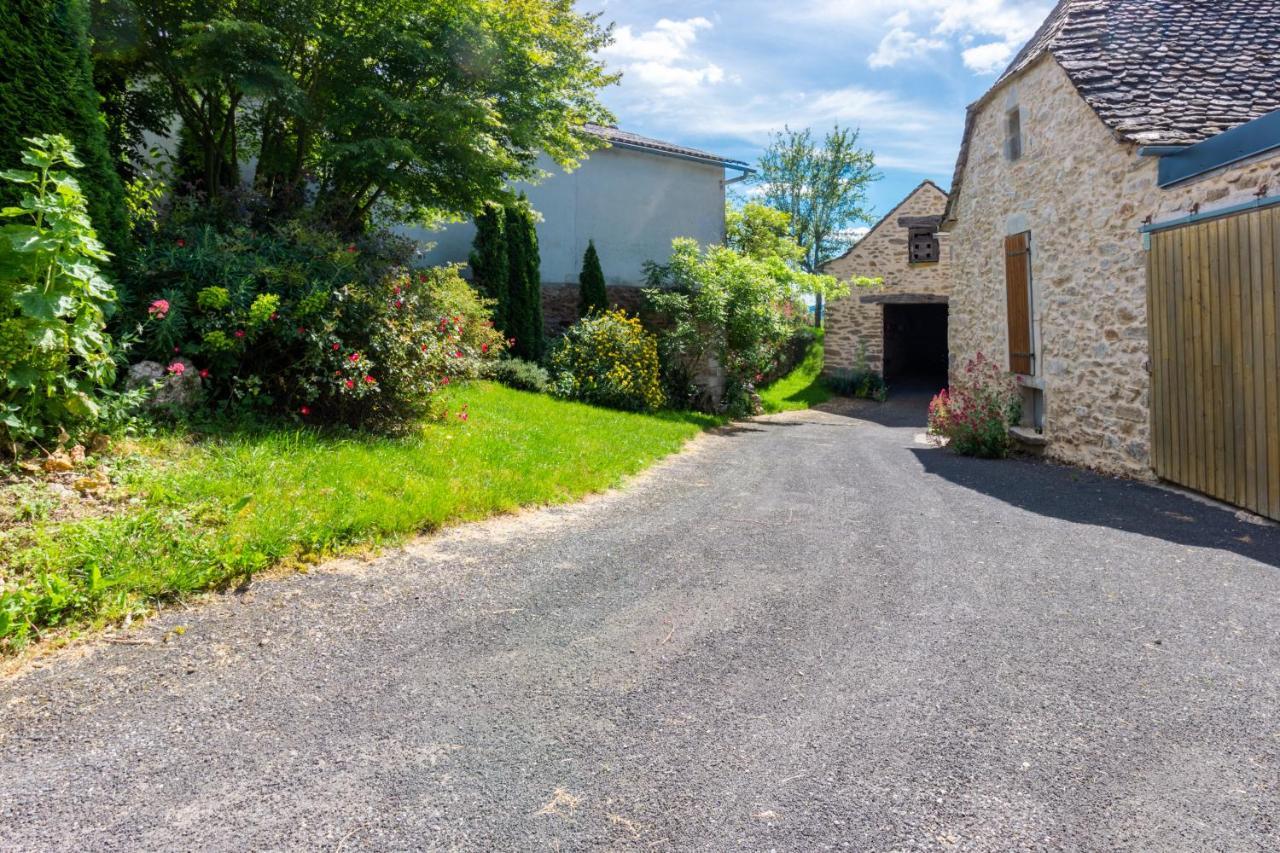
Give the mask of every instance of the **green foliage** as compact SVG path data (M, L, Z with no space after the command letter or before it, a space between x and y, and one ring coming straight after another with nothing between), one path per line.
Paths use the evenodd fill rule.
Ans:
M123 256L129 247L129 229L122 186L109 153L94 84L87 32L88 0L7 0L0 22L0 52L6 69L4 88L0 101L0 164L16 162L29 137L59 133L69 138L84 166L79 176L90 217L108 251ZM17 203L18 195L0 187L0 206Z
M726 206L726 246L743 255L760 260L776 257L790 263L799 264L805 260L805 250L793 237L791 216L787 212L755 202L748 202L740 208Z
M335 435L311 429L276 429L215 435L195 444L184 434L141 440L135 458L118 460L113 468L126 473L113 495L113 514L63 521L37 520L0 531L0 655L13 651L52 628L111 622L211 588L230 584L277 564L305 564L345 550L398 541L418 533L527 506L563 502L610 487L671 452L713 421L704 417L622 413L478 383L447 395L448 419L401 438ZM0 491L0 506L20 503L16 495Z
M837 395L874 400L878 402L884 402L888 396L889 389L881 373L871 369L868 362L866 344L860 342L852 368L836 370L827 380L828 385Z
M773 413L807 409L825 402L831 398L832 392L822 375L824 363L824 338L822 329L806 329L801 331L814 333L806 336L796 335L806 342L800 360L790 372L760 389L759 394L765 413Z
M701 251L696 241L684 237L673 241L673 253L667 264L648 263L648 303L661 318L664 381L673 399L693 402L699 393L690 387L691 379L711 357L718 361L726 375L725 397L720 400L707 401L711 407L737 415L752 414L759 408L754 385L777 367L782 349L792 332L796 313L793 271L778 259L758 260L717 245Z
M495 203L487 203L475 220L476 232L469 261L474 281L495 304L494 321L499 329L506 331L509 323L507 312L510 303L508 247L506 236L506 215L502 206Z
M584 318L593 313L607 310L608 304L605 276L593 240L589 241L584 257L580 278L579 316Z
M146 342L147 354L163 362L184 356L199 370L204 399L224 412L287 414L313 421L358 425L387 432L405 428L432 412L432 394L450 382L475 375L481 362L497 357L506 345L490 321L490 306L450 267L410 272L404 265L409 247L388 236L372 236L359 247L294 222L263 233L242 227L222 231L206 226L165 233L139 250L132 268L134 290L152 300L146 309L158 323Z
M542 308L540 259L535 222L535 214L522 195L518 201L505 207L505 229L508 254L508 307L505 313L507 326L504 330L514 341L512 351L516 356L532 361L540 361L545 353L545 343Z
M850 242L841 236L855 223L872 221L867 199L868 186L882 176L875 171L874 152L858 147L859 131L837 126L818 144L810 130L796 131L786 128L775 136L760 159L755 179L767 204L788 214L792 237L804 248L803 268L815 274L824 264L838 255ZM842 295L820 288L812 291L816 297L816 325L822 326L824 300Z
M61 168L78 169L81 165L67 139L57 135L31 138L21 160L29 169L6 170L0 178L24 192L19 206L3 208L0 217L9 222L0 227L0 355L0 439L6 444L50 440L63 429L72 434L92 426L101 414L101 401L116 375L111 342L105 331L106 316L114 309L115 291L100 275L96 265L109 257L94 233L79 184Z
M645 330L638 318L628 317L623 310L594 313L571 326L553 348L550 361L555 383L553 392L562 397L628 411L655 411L664 405L664 397L661 388L657 338Z
M183 122L203 189L217 202L229 189L226 179L236 164L256 160L253 184L274 214L290 214L312 204L328 226L348 235L361 232L379 213L415 221L443 214L478 214L483 199L507 199L510 182L537 178L537 151L565 166L573 165L601 141L579 130L584 123L611 120L596 94L616 80L595 55L611 38L596 16L577 13L571 0L342 0L299 0L287 3L210 0L197 4L157 0L100 0L101 24L96 28L100 61L118 82L116 92L147 91ZM128 120L128 103L112 112ZM137 131L120 129L115 136L133 138Z
M762 189L766 204L788 214L792 237L805 249L804 266L813 273L840 252L846 244L838 234L853 224L870 221L871 213L867 205L867 192L870 184L881 177L875 172L874 153L858 147L859 131L837 126L818 144L810 130L796 131L787 128L776 134L761 157L754 180Z
M516 358L508 358L489 362L483 372L483 377L515 389L539 393L549 393L551 386L551 379L547 370L540 365Z
M980 353L969 360L948 389L942 391L929 403L929 433L948 439L949 448L962 455L990 458L1002 458L1008 455L1012 442L1008 429L1021 419L1021 394L1012 376L995 362Z

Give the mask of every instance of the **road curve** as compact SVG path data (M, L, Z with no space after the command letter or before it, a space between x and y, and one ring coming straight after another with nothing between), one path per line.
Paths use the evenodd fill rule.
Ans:
M0 849L15 850L433 849L1270 851L1280 848L1280 532L1173 493L1036 462L963 460L921 442L918 399L894 405L860 404L758 420L706 437L621 491L579 504L456 529L365 563L344 562L156 617L127 644L101 644L55 656L41 668L0 683Z

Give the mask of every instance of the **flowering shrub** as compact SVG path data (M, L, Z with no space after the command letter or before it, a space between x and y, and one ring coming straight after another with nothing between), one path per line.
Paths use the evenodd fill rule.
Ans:
M979 353L968 362L950 388L942 390L930 403L928 417L929 433L948 438L950 447L959 454L989 458L1001 458L1007 455L1010 447L1009 426L1017 423L1021 416L1021 397L1016 384L1008 373L993 361Z
M499 356L507 345L490 321L490 306L452 268L408 270L408 245L389 237L374 235L359 246L293 223L273 232L196 227L163 233L137 253L133 270L132 292L146 296L144 312L156 323L147 341L148 355L163 364L184 357L198 368L204 400L223 410L288 414L308 421L337 422L386 431L399 428L431 412L431 394L448 382L477 375L479 363Z
M622 309L592 313L572 326L557 343L551 355L550 364L554 379L553 392L562 397L629 411L651 411L662 407L665 399L660 386L657 338L645 330L638 318L628 317Z

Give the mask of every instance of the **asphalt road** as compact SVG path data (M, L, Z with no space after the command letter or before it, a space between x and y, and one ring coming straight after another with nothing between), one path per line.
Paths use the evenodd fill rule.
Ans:
M162 615L135 633L137 645L103 644L54 657L42 668L0 683L0 848L11 850L277 849L1010 850L1272 851L1280 848L1280 533L1176 494L1035 462L962 460L918 442L918 408L863 406L844 414L809 412L751 423L705 439L622 491L577 505L455 530L365 564L345 563Z

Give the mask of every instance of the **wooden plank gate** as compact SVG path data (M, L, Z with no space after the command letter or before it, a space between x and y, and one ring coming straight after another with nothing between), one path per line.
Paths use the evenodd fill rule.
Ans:
M1280 519L1280 346L1277 335L1280 324L1280 207L1269 207L1152 231L1148 263L1148 302L1152 382L1152 465L1158 476L1274 519Z

